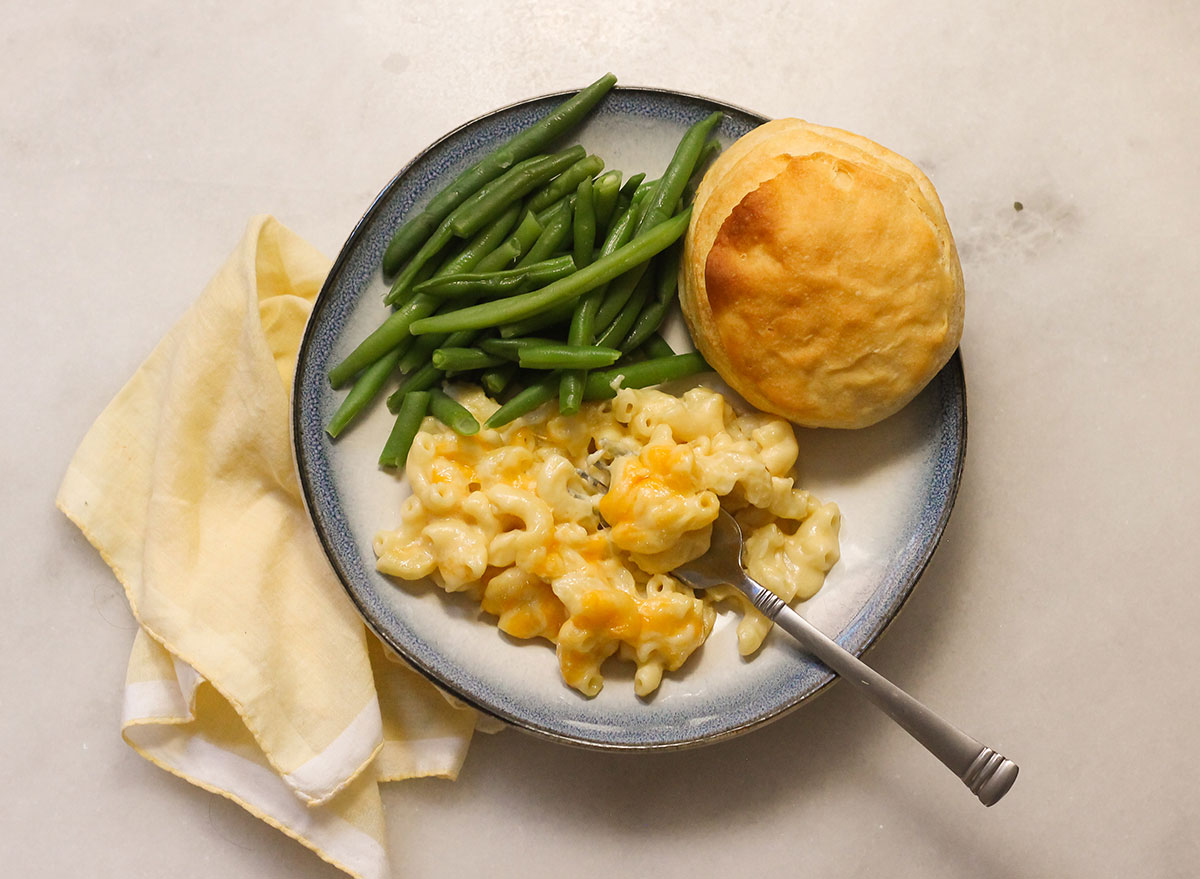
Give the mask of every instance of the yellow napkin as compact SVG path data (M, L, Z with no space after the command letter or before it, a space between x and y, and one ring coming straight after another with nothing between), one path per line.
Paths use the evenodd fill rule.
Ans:
M140 627L132 649L124 698L123 734L129 745L151 761L206 789L226 795L355 877L389 876L379 782L422 776L457 776L478 715L452 705L422 677L391 659L365 628L324 557L302 504L289 437L290 383L302 330L330 262L271 216L252 219L239 245L199 298L99 417L76 452L59 491L58 505L85 533L121 581Z

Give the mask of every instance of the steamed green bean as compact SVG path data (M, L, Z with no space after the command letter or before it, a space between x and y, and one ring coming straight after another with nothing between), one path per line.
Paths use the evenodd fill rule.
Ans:
M521 320L499 325L500 338L517 338L539 332L570 320L574 309L574 302L565 302L560 305L543 312Z
M491 184L477 193L455 209L450 218L450 228L457 237L469 237L538 185L557 175L584 156L584 147L576 146L552 155L528 159L514 166Z
M475 235L463 249L445 261L431 277L431 279L472 270L485 258L506 242L520 220L521 210L519 203L514 203L493 218L489 223L477 230Z
M532 195L528 202L528 207L535 211L541 211L574 191L583 179L592 178L603 170L604 162L599 156L588 155L578 161L551 181L542 189Z
M379 465L390 467L403 468L413 441L427 412L431 395L428 391L412 391L404 397L393 426L379 459Z
M659 329L672 303L660 301L653 301L642 308L624 338L617 346L624 353L628 353L639 347L653 334Z
M428 363L406 377L396 391L389 396L386 404L389 410L394 413L399 411L404 399L411 393L427 391L435 386L443 377L443 373L435 368L432 364Z
M546 377L523 389L496 410L485 422L485 428L498 428L532 411L555 397L558 391L559 377L558 372L550 372Z
M440 421L456 433L468 436L478 433L480 426L478 421L472 413L459 403L440 389L434 388L429 391L429 412Z
M375 397L389 377L395 370L402 351L397 347L371 364L356 381L328 424L326 430L331 437L336 438L349 423L354 420Z
M541 286L570 274L577 269L573 258L569 253L555 258L517 268L491 272L473 272L442 276L430 279L414 288L415 292L422 293L442 299L453 299L470 295L491 298L522 292L531 288Z
M544 261L552 256L566 240L572 230L574 200L573 196L560 202L557 208L550 213L542 224L543 230L537 239L516 264L517 269L530 264Z
M612 170L595 178L593 185L597 231L597 235L602 238L606 232L610 222L615 218L616 210L620 197L620 191L622 176L620 171Z
M542 226L533 212L527 211L509 238L479 261L474 268L475 272L484 273L502 270L518 259L528 250L541 234Z
M497 177L517 162L541 151L579 123L611 89L617 78L608 73L557 106L542 119L517 134L503 145L489 153L459 175L448 185L435 195L423 210L397 230L387 248L383 260L384 276L392 276L407 258L415 252L445 217L481 187Z
M409 351L401 360L399 366L402 372L408 373L418 369L430 363L433 352L442 347L463 348L471 345L479 334L477 330L469 330L451 333L433 334L417 337Z
M672 348L662 335L656 332L652 334L645 342L642 349L645 353L648 359L654 359L674 356L676 352Z
M630 331L651 294L652 282L650 275L645 273L634 288L630 291L630 295L621 309L616 312L607 324L597 324L605 328L596 336L596 344L616 348Z
M596 234L596 224L595 207L592 181L590 177L580 182L577 188L573 221L573 254L576 268L583 268L592 262Z
M680 141L666 170L657 183L647 203L638 231L639 235L653 228L671 215L680 199L711 131L723 120L723 113L716 111L690 127Z
M489 395L496 397L506 389L516 375L518 368L515 362L506 362L505 364L485 370L480 377L480 384Z
M554 344L550 345L535 345L521 348L518 352L518 363L523 368L543 369L596 368L612 365L620 356L622 352L617 349L597 346L590 346Z
M462 372L493 367L504 364L506 359L474 348L456 347L442 347L434 350L430 358L434 367L446 373Z
M591 372L587 378L584 394L586 400L608 399L617 395L613 384L620 378L619 386L625 388L642 388L681 378L711 369L698 353L693 352L653 359Z
M428 333L487 327L515 321L544 311L565 302L570 302L587 291L642 264L677 240L686 230L691 214L690 207L609 254L566 277L551 283L543 289L469 307L453 312L420 319L405 327L416 335Z
M518 338L506 339L491 338L483 340L480 344L480 348L486 352L517 363L521 351L530 347L544 346L561 344L552 339L527 336Z

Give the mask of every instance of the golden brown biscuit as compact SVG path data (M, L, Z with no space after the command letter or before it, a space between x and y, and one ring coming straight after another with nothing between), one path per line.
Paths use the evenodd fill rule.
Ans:
M907 404L950 358L961 336L964 300L961 267L944 213L932 185L912 163L860 136L795 120L779 120L760 127L732 146L713 164L697 193L680 273L683 310L697 347L724 379L753 405L811 427L862 427L878 422Z

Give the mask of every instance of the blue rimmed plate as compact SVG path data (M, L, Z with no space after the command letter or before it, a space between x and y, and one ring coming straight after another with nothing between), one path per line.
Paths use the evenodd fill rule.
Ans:
M830 674L777 632L750 662L737 656L734 614L722 612L708 642L647 701L632 694L632 666L610 660L602 693L587 700L562 683L553 649L544 642L519 642L504 635L465 597L448 595L431 583L401 583L375 572L372 542L375 532L396 527L400 503L409 492L403 479L375 465L393 419L379 404L333 443L323 429L342 398L326 382L327 370L387 316L379 262L394 230L457 173L559 103L566 93L531 99L476 118L437 141L402 170L379 195L347 240L316 302L299 352L294 389L293 436L302 489L319 539L352 601L378 636L435 683L482 710L523 729L565 742L611 749L672 748L716 741L754 728L798 706L830 682ZM941 536L957 492L966 448L966 398L961 358L957 354L922 393L900 413L871 428L854 431L800 430L800 485L842 508L841 557L820 593L798 608L809 620L858 655L878 637L909 595ZM717 109L726 113L717 135L725 146L767 119L705 98L657 89L615 88L571 138L625 173L660 174L687 126ZM681 322L667 330L676 350L690 343ZM728 391L712 376L705 382Z

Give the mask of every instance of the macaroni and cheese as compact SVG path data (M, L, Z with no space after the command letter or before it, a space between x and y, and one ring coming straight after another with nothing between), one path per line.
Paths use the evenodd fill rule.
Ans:
M635 692L646 697L659 686L663 673L678 670L711 632L718 602L731 602L743 613L737 632L740 653L750 656L762 643L771 625L731 586L694 593L669 571L707 551L713 521L722 505L734 514L746 535L744 561L751 576L788 601L810 598L838 558L839 509L796 487L791 473L799 450L788 422L757 412L738 414L718 392L697 387L678 397L655 390L620 390L612 401L587 404L574 416L540 411L501 428L463 437L427 417L410 450L406 470L413 494L402 503L397 529L378 533L374 543L379 571L408 580L430 578L448 592L469 592L504 632L519 639L545 638L555 644L563 679L579 692L592 697L603 687L602 664L615 654L636 664ZM483 422L497 407L480 390L463 388L456 396ZM608 471L606 493L583 477L600 467Z

